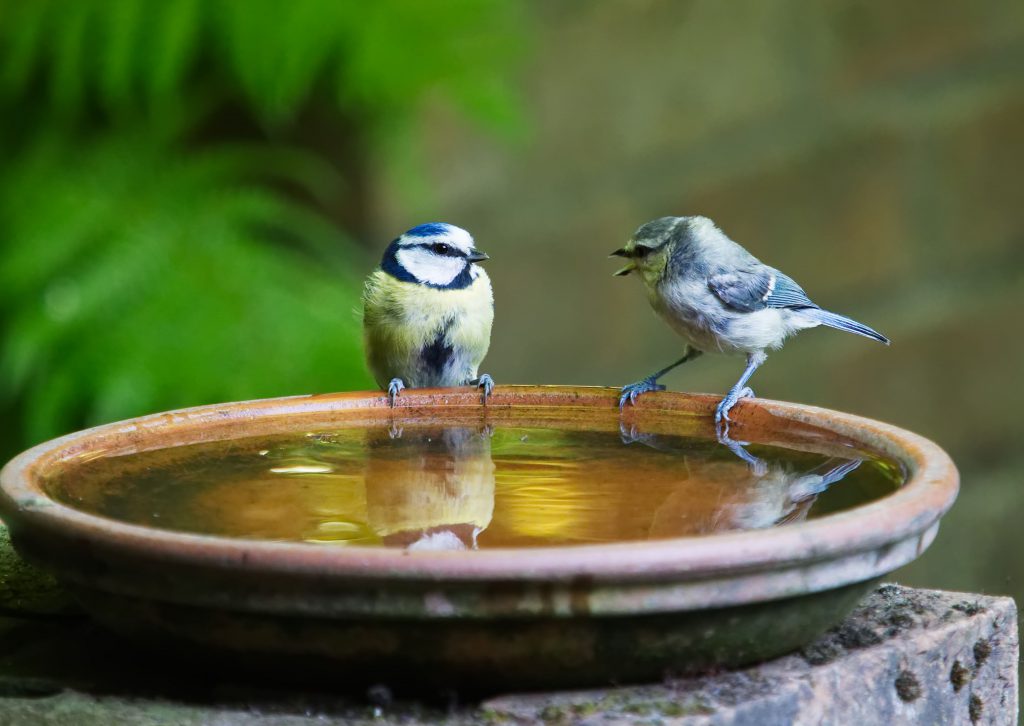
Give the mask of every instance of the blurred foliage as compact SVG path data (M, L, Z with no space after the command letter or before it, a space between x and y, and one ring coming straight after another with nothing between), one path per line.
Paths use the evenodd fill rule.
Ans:
M165 114L182 100L192 102L196 93L219 100L238 94L258 120L272 127L288 123L314 96L383 124L410 120L422 95L439 88L474 118L509 127L517 119L515 100L501 79L518 50L518 6L493 0L448 0L426 3L415 0L383 0L371 3L340 0L298 0L286 3L269 0L164 0L152 4L143 0L33 0L29 2L6 0L0 6L0 89L6 102L18 101L39 85L50 109L77 116L93 101L114 118L136 113Z
M45 139L5 172L0 189L0 208L6 237L0 294L5 311L5 344L0 362L6 396L24 396L27 404L23 419L29 438L38 439L74 423L70 416L98 422L164 406L301 391L297 384L328 391L342 381L362 381L356 319L350 310L357 304L357 281L334 265L315 266L299 252L269 241L276 231L322 249L342 244L338 233L321 219L255 182L240 182L250 174L255 180L272 162L296 181L310 183L312 174L298 175L303 159L269 159L250 150L221 148L181 155L173 148L153 147L149 138L121 135L86 144L76 152Z
M7 451L79 426L174 407L217 401L366 385L356 312L361 275L371 263L331 209L366 180L367 168L349 168L353 160L308 141L302 118L312 112L331 122L361 156L386 159L389 148L405 149L421 103L439 96L487 127L507 131L517 126L516 103L505 81L517 52L518 6L482 0L348 2L310 0L282 3L265 0L74 0L0 0L0 395Z

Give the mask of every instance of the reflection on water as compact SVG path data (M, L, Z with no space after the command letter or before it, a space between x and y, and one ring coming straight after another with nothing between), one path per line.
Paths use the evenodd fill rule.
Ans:
M369 436L369 454L366 462L364 483L367 497L367 522L385 545L402 546L412 549L461 549L477 547L477 536L491 523L495 494L495 467L491 454L491 441L487 431L454 427L442 429L412 430L401 435Z
M209 443L83 462L49 487L54 496L78 508L120 520L174 530L240 537L346 545L392 546L418 550L564 545L667 538L771 527L856 506L889 493L901 482L895 467L884 461L853 454L841 459L778 446L750 446L734 441L719 442L695 436L573 431L555 428L449 427L421 425L313 432L303 435Z
M831 457L808 470L797 469L783 461L772 461L756 456L750 452L748 443L731 439L727 433L718 433L717 442L749 466L752 489L757 494L742 501L733 502L721 511L723 528L741 530L758 529L806 519L812 505L818 497L861 465L863 458L846 459ZM640 443L660 451L671 451L674 445L670 438L638 434L634 428L627 431L624 427L619 430L624 444Z

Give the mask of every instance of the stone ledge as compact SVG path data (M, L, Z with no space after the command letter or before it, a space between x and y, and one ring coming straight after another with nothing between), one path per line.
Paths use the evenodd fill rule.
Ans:
M885 584L869 596L845 622L800 652L747 669L669 680L660 684L559 693L504 695L476 705L455 705L445 710L411 703L391 703L386 690L369 696L378 706L330 694L277 693L236 684L205 684L202 698L176 696L189 682L126 685L115 693L84 687L75 653L94 651L104 636L91 633L81 619L23 620L10 619L0 630L0 724L218 724L223 725L388 724L602 724L751 725L843 723L1016 723L1018 643L1015 604L1008 598L911 589ZM137 681L139 663L122 666L125 685ZM108 654L102 665L117 679L117 665Z
M703 726L842 723L929 724L977 723L1014 725L1017 721L1018 643L1015 603L1009 598L911 589L883 584L847 620L801 652L756 667L641 687L571 693L505 696L483 704L489 713L523 723L627 724L640 721Z

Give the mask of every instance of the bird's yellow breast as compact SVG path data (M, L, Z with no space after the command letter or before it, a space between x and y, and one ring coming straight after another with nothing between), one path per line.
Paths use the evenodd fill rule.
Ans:
M493 294L489 279L482 269L471 285L461 289L441 289L399 280L378 269L368 278L364 292L364 334L368 363L379 385L385 387L391 378L402 378L408 386L439 385L463 385L473 378L488 349L493 318ZM432 373L430 351L446 353L448 365Z

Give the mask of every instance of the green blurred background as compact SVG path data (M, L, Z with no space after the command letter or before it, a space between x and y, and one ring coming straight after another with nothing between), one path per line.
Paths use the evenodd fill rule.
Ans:
M816 301L875 326L895 340L890 349L832 331L807 332L774 356L752 382L760 395L843 409L892 422L934 438L952 453L964 474L962 495L928 555L898 575L908 584L1024 595L1021 388L1024 294L1024 4L1017 0L965 2L734 2L675 0L585 3L383 0L377 2L182 0L0 0L0 414L3 455L82 426L165 409L226 400L367 387L357 313L360 283L390 238L416 223L439 219L466 226L489 254L498 314L487 370L500 382L622 385L676 359L681 344L652 314L635 279L613 279L607 254L650 217L705 213L753 252L800 280ZM705 357L666 379L676 389L724 392L741 370L740 360Z

